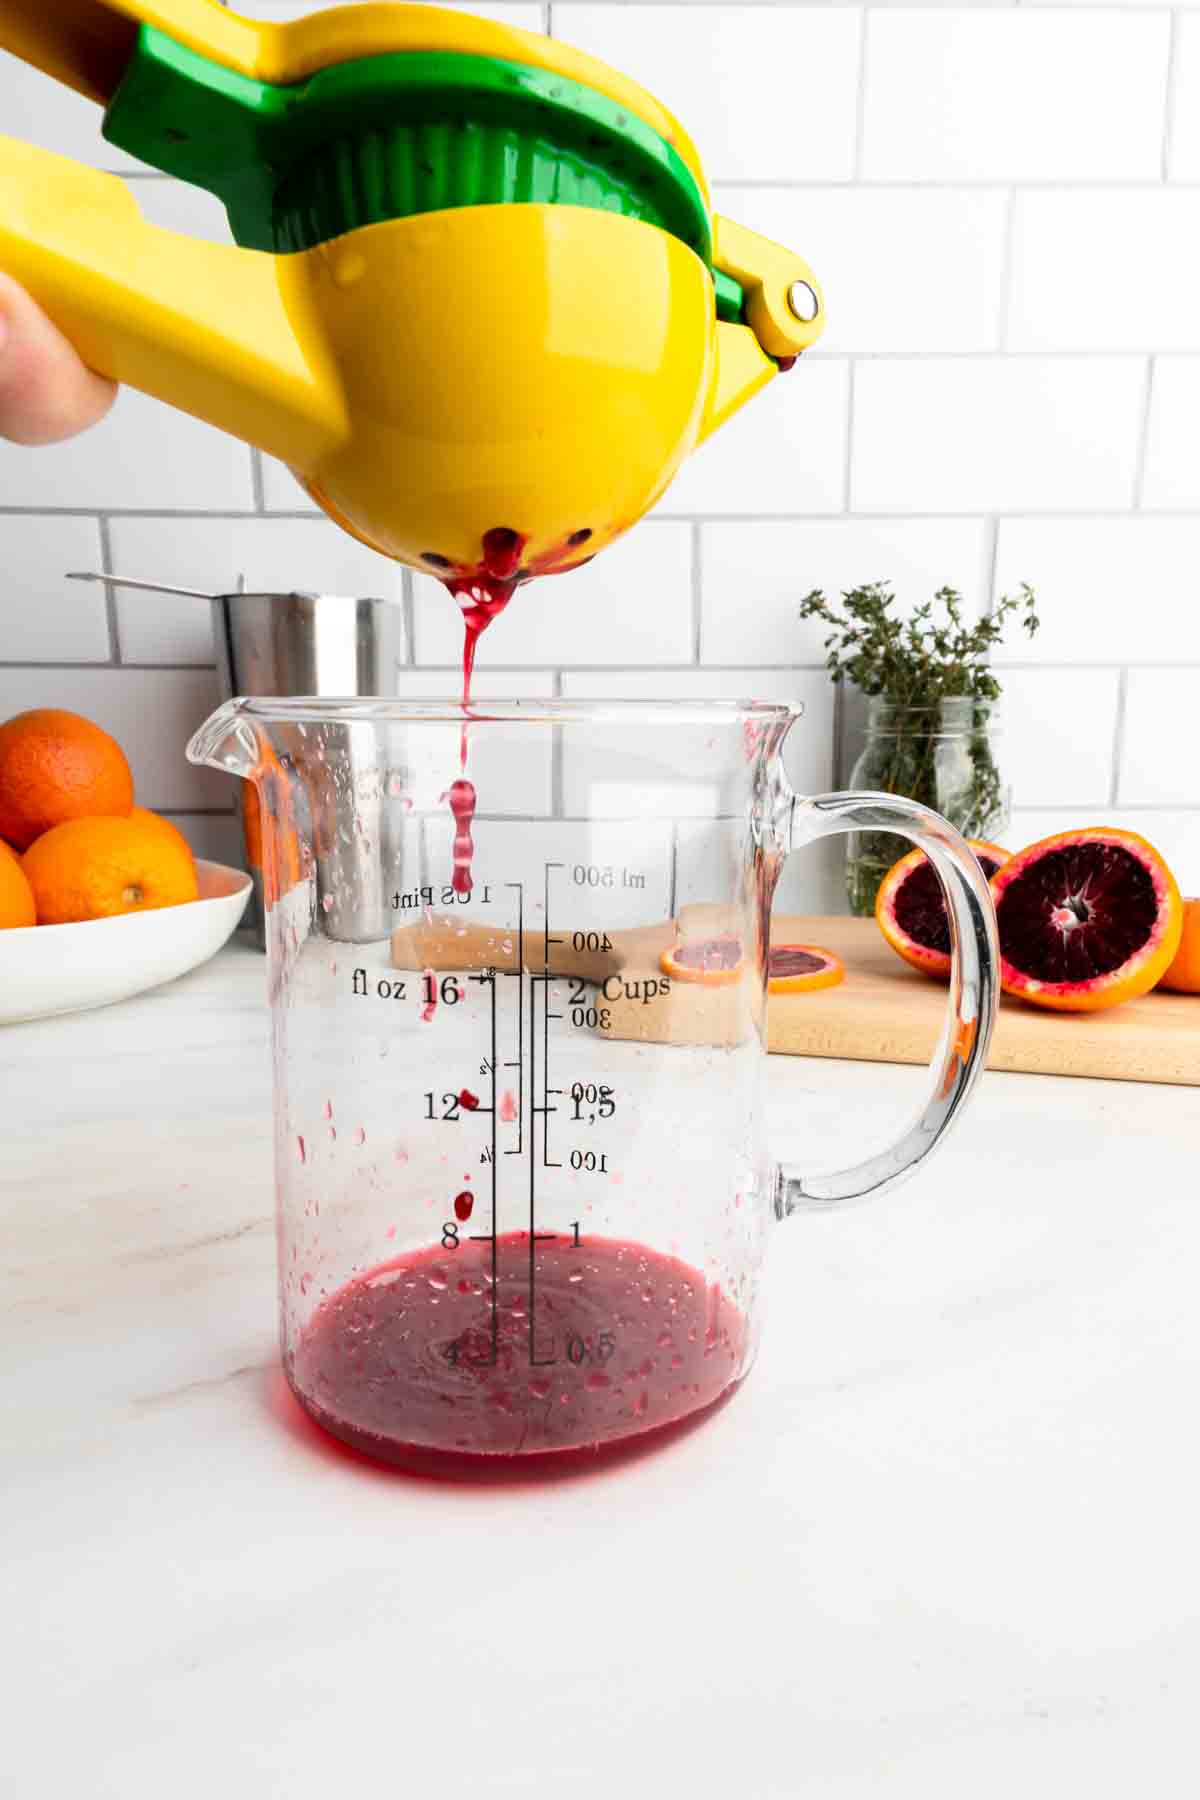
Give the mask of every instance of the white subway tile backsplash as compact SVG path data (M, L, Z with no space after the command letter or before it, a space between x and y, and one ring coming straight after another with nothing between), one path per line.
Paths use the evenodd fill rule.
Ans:
M798 619L799 599L817 587L833 600L850 588L878 581L891 582L902 612L931 597L942 585L957 587L976 613L984 598L985 524L977 519L850 519L795 522L713 523L702 528L701 660L706 663L825 664L824 629L819 622Z
M290 469L276 460L264 455L262 459L263 475L264 503L267 512L278 511L292 513L303 510L320 517L320 510L310 498Z
M1147 372L1142 358L1017 358L877 361L861 364L855 376L851 502L856 510L935 512L1090 510L1125 509L1131 505Z
M805 919L845 911L845 842L840 838L826 838L797 850L784 860L771 909L776 920L789 915ZM676 846L676 914L684 905L727 899L733 892L734 870L740 860L740 844L727 827L697 820L679 822Z
M1008 671L1003 677L1002 734L998 739L997 758L1003 776L1011 783L1014 810L1036 804L1093 807L1108 801L1118 703L1118 673L1104 670L1032 669Z
M184 753L186 741L217 705L216 676L212 670L161 671L4 668L0 666L0 719L34 707L56 707L78 712L110 732L123 747L133 770L137 802L153 809L190 810L224 809L230 804L235 778L189 764Z
M1200 189L1138 188L1126 189L1054 189L1017 196L1007 344L1016 350L1200 349ZM1112 278L1099 277L1100 264L1113 258Z
M963 590L972 611L1025 578L1038 590L1042 632L1010 637L996 657L1006 696L1002 764L1017 790L1010 844L1094 817L1141 828L1200 892L1200 780L1184 720L1200 650L1200 291L1200 8L1151 0L842 5L564 0L552 7L501 0L460 9L576 42L641 81L675 111L699 146L718 210L808 257L826 289L829 328L812 355L755 399L685 465L651 517L580 573L530 584L480 643L476 696L776 697L805 703L785 755L796 788L816 792L834 782L834 689L824 671L823 630L796 618L802 594L889 578L905 612L946 583ZM0 715L40 702L74 706L111 727L131 751L142 800L175 809L201 852L240 861L232 782L185 764L182 743L216 698L210 616L204 603L116 590L113 643L104 588L64 582L68 567L100 567L104 537L117 572L205 588L289 588L403 596L409 577L326 522L283 465L262 457L260 489L246 447L131 391L104 425L72 443L33 452L0 442L0 545L9 587L0 638ZM224 208L209 194L148 172L102 141L98 108L0 53L1 129L103 168L124 170L145 217L171 231L227 242ZM500 793L536 819L585 792L588 760L494 739L473 751L482 810ZM459 691L462 620L436 582L414 577L415 666L400 670L401 693L432 699ZM844 907L844 846L833 838L785 864L776 909L810 914ZM713 892L724 850L703 821L679 822L674 870L677 903ZM649 888L633 909L660 918L669 903L673 848L645 794ZM581 834L579 856L627 854L628 827L610 822ZM312 10L312 0L245 0L250 15L279 21ZM848 743L859 722L853 695L837 713ZM486 853L512 856L500 822Z
M0 515L0 564L3 568L4 597L0 605L0 662L108 662L111 652L103 587L67 581L64 573L71 568L99 568L101 555L98 523L94 518Z
M251 510L250 450L231 437L128 388L122 391L110 415L98 426L79 437L34 451L0 440L0 493L6 506L34 508L66 506L81 509Z
M620 665L687 663L692 656L692 549L690 529L686 525L649 521L602 552L595 561L572 572L535 581L518 592L507 610L479 639L478 667L573 664ZM453 667L462 663L463 628L459 609L439 583L419 574L414 581L415 662Z
M831 360L801 359L790 372L776 377L687 459L656 509L659 515L789 513L841 511L843 500L848 382L848 365Z
M291 589L401 599L402 569L369 550L327 520L247 518L234 519L115 518L110 525L113 570L120 575L220 593L237 592L240 583L248 591L284 592ZM213 660L211 613L202 601L117 588L117 606L122 658L130 662L208 663Z
M697 144L709 180L787 179L846 180L853 170L860 19L856 9L754 5L698 5L684 14L676 6L627 4L565 6L555 14L555 36L609 62L644 85L676 115Z
M825 673L807 670L771 668L741 668L733 670L675 670L665 671L623 670L618 673L566 672L562 678L563 696L580 699L715 700L779 703L803 707L803 716L792 725L785 743L784 762L793 786L803 794L825 791L832 786L834 688Z
M1196 671L1191 669L1148 668L1131 670L1128 675L1122 753L1118 775L1117 800L1124 805L1200 807L1200 761L1196 749Z
M869 11L864 98L863 176L878 181L1010 181L1156 179L1159 174L1166 89L1168 22L1166 12L985 10L964 8Z
M996 594L1014 591L1026 579L1037 591L1040 629L1032 639L1013 623L995 659L1000 662L1075 664L1151 660L1168 646L1172 660L1200 662L1200 519L1147 519L1137 517L1083 520L1001 520L996 567ZM1154 618L1157 628L1138 650L1138 623Z
M157 226L176 233L216 243L229 243L233 241L224 206L216 196L201 188L164 177L141 181L131 186L143 216Z
M239 818L232 811L227 813L201 814L175 813L171 820L186 838L196 857L237 868L246 867L245 847Z
M1200 449L1196 424L1200 417L1200 358L1158 357L1153 367L1150 412L1141 505L1147 509L1200 509Z
M104 141L101 135L102 107L5 52L0 50L0 114L5 134L104 170L119 172L144 171L147 166Z
M468 772L476 787L478 812L542 817L553 811L552 741L550 732L492 723L481 725L468 734ZM486 715L488 699L549 698L554 694L555 678L550 671L532 670L496 672L479 670L472 683L472 699ZM402 673L397 692L402 700L458 701L462 687L458 672L406 668ZM457 721L423 729L421 747L445 768L447 784L459 767L461 728Z
M1169 176L1176 181L1200 180L1200 13L1182 12L1177 15L1174 63L1174 90L1170 139Z
M980 351L996 347L999 328L1007 199L1001 190L841 187L745 188L724 185L714 192L715 207L804 256L822 282L829 325L810 356L839 353Z

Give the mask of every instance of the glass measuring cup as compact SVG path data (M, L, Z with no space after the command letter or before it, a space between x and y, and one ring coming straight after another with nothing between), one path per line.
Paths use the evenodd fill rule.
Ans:
M995 1015L998 958L988 884L963 840L934 813L891 795L796 796L785 777L780 747L799 714L781 705L506 702L476 709L390 700L251 700L225 704L191 740L189 757L255 781L262 811L273 1024L281 1332L284 1371L301 1406L334 1435L383 1460L438 1473L495 1473L589 1464L693 1422L737 1389L758 1347L762 1260L776 1219L891 1185L934 1149L982 1072ZM829 1176L777 1164L765 1140L761 1088L766 1036L766 964L772 896L785 855L832 832L889 829L921 845L938 871L952 922L954 965L930 1097L913 1125L890 1150ZM383 886L393 930L356 929L358 891L376 897Z

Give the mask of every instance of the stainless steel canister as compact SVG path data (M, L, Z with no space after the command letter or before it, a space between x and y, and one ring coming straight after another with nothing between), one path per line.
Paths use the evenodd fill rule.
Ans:
M107 581L116 586L194 598L211 604L220 697L395 697L405 660L404 617L399 601L382 598L315 594L306 591L210 593L167 584L91 572L75 578ZM353 794L332 794L323 768L313 765L304 784L315 810L328 813L328 829L315 830L317 901L325 914L324 934L349 942L367 942L386 936L391 926L388 893L402 879L402 845L390 843L388 820L395 812L384 804L390 771L378 766L379 734L365 728L349 762ZM247 859L255 890L252 924L260 948L265 948L265 902L262 873L247 841ZM253 785L237 781L237 805L245 826L244 798ZM296 766L304 768L305 746L299 738L291 754ZM359 829L346 831L347 797Z

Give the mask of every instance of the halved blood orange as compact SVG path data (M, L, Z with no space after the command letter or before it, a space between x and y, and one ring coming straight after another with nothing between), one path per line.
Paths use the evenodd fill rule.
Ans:
M788 994L827 988L838 984L845 978L845 968L839 958L831 952L818 946L797 943L772 946L769 953L769 994Z
M1179 946L1183 921L1182 901L1174 877L1160 854L1140 835L1103 826L1050 835L1014 856L999 870L992 883L1000 936L1002 986L1006 992L1051 1009L1078 1012L1103 1010L1149 991L1169 967Z
M889 870L878 890L875 917L887 942L906 962L923 973L942 978L949 977L952 959L949 923L937 874L923 851L915 848ZM967 840L989 881L1010 858L1010 852L984 840Z
M745 958L740 940L730 933L703 939L685 939L672 945L661 953L660 965L664 973L681 981L713 986L728 985L740 980Z

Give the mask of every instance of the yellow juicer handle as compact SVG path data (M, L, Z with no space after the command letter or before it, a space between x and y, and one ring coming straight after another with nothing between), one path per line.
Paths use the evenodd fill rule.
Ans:
M0 268L25 287L93 369L182 409L294 465L308 466L350 434L340 381L317 329L302 346L281 292L276 258L265 253L199 241L155 227L142 218L130 189L118 179L11 138L0 136Z
M780 359L795 358L821 335L824 327L824 300L815 274L803 259L769 239L721 215L713 215L713 264L720 272L734 278L743 289L745 324L717 321L715 365L697 440L702 442L778 373Z

